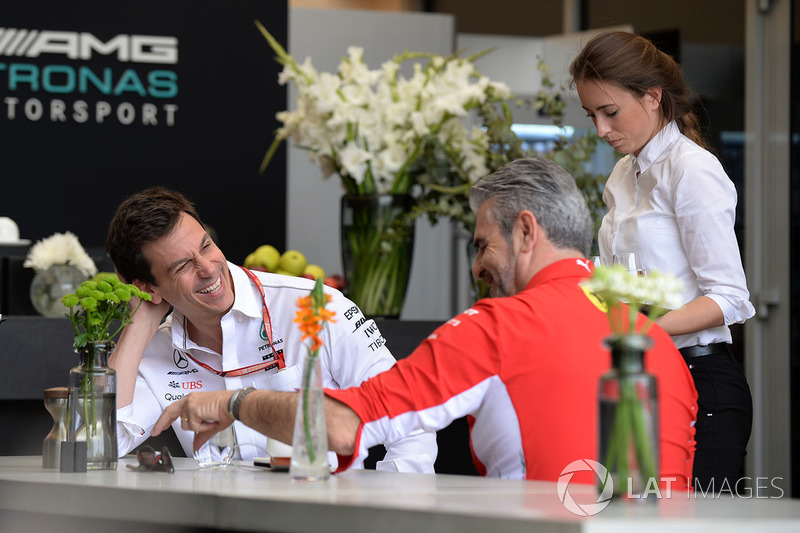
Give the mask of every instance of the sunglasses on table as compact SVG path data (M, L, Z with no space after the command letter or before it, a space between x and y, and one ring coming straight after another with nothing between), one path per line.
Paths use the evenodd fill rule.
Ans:
M135 471L150 472L161 472L174 473L174 469L172 457L167 447L163 447L159 453L150 446L140 446L136 453L138 465L125 465L130 469Z

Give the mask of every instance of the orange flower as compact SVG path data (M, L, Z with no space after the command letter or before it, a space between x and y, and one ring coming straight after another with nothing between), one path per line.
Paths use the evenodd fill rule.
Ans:
M298 310L293 321L299 325L299 329L303 333L301 340L311 339L312 341L309 351L312 356L316 356L319 349L322 345L322 341L319 335L325 322L336 322L333 318L335 312L325 309L325 305L331 301L331 295L323 293L322 284L322 280L317 278L317 283L310 296L299 298L296 303Z

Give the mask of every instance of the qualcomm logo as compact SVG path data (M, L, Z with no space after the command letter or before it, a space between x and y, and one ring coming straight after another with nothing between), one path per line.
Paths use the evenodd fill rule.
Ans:
M573 461L561 472L557 484L557 490L559 498L565 508L574 514L581 516L592 516L597 514L607 507L610 502L613 491L613 481L606 468L601 464L595 461L587 459ZM569 491L569 484L574 474L582 471L594 471L600 481L603 488L602 492L598 496L596 502L592 504L585 504L581 505L575 502Z

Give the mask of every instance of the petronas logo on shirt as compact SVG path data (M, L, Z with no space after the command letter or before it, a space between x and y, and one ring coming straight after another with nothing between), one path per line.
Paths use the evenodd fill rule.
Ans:
M266 341L267 340L267 336L265 328L265 323L264 325L263 321L260 330L260 337L261 339Z

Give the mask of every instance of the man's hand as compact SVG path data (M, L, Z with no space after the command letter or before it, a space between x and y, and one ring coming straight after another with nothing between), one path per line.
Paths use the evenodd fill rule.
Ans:
M151 433L152 436L156 436L169 427L180 416L182 429L194 431L195 435L193 449L196 451L216 433L229 426L235 421L228 415L228 405L233 391L198 392L194 392L168 406L156 422Z
M172 306L165 300L161 299L158 304L148 301L142 301L133 319L133 322L140 321L141 325L149 326L149 330L153 332L157 329ZM139 303L139 299L133 298L129 303L131 310L135 309Z

